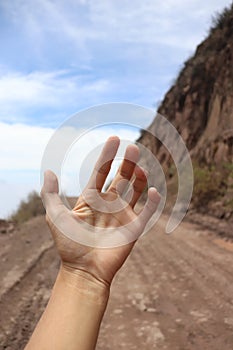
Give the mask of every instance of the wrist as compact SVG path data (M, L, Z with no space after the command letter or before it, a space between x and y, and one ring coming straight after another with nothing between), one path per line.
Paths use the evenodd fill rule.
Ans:
M100 304L106 304L108 300L110 291L110 285L103 281L98 279L90 273L81 269L74 269L68 266L61 263L61 265L58 276L58 280L62 283L68 288L72 289L80 295L84 297L88 297L89 301Z

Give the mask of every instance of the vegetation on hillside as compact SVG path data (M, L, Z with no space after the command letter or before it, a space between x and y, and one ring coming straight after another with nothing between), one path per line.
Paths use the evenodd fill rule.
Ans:
M233 2L229 7L225 7L222 12L218 12L213 16L212 17L212 24L210 28L210 33L218 29L221 30L228 26L232 25L232 16Z
M34 191L28 195L28 196L26 200L21 201L17 210L11 215L10 219L15 222L20 223L24 222L28 220L33 217L44 214L45 212L41 199L38 193Z
M233 163L224 163L217 167L216 165L206 166L201 166L196 163L193 164L194 174L194 182L193 199L192 201L194 205L198 210L203 211L203 209L208 207L209 204L214 203L221 201L222 211L229 217L233 215L233 202L232 198L233 184Z

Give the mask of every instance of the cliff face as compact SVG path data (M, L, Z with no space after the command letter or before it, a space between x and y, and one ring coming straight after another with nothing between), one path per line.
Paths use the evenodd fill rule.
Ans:
M219 169L226 165L229 168L233 160L233 4L227 9L215 19L215 26L211 29L208 37L198 46L194 55L186 62L175 83L167 93L157 112L164 116L174 125L181 135L185 142L194 163L201 167L211 168L213 166ZM154 140L149 134L144 132L138 141L151 149L165 168L170 169L172 160L171 157L161 142ZM226 175L229 181L224 185L229 188L230 184L231 170L229 170ZM148 128L149 131L155 127L155 120Z

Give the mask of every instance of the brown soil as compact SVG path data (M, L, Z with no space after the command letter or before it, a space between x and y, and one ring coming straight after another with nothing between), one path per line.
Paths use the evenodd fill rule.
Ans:
M194 223L184 222L171 236L163 234L167 216L163 216L157 226L139 241L129 259L117 276L112 287L110 302L103 322L97 348L103 350L125 349L194 350L232 350L233 338L233 279L232 271L233 261L232 244L218 237L215 232ZM23 349L48 300L59 265L59 261L43 217L38 217L10 233L0 235L0 259L1 263L0 276L2 282L0 292L0 349L16 350Z

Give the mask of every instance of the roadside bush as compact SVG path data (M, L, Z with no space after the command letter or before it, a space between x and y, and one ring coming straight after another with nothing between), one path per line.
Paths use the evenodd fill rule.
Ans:
M205 206L211 201L220 197L224 194L225 190L225 183L221 172L219 171L213 166L209 168L207 167L201 167L197 165L194 165L194 183L193 198L193 202L195 206L201 206L199 207Z
M41 199L37 192L33 191L28 196L26 200L21 201L18 208L12 215L10 218L13 222L21 223L26 221L33 217L44 214L45 212Z

